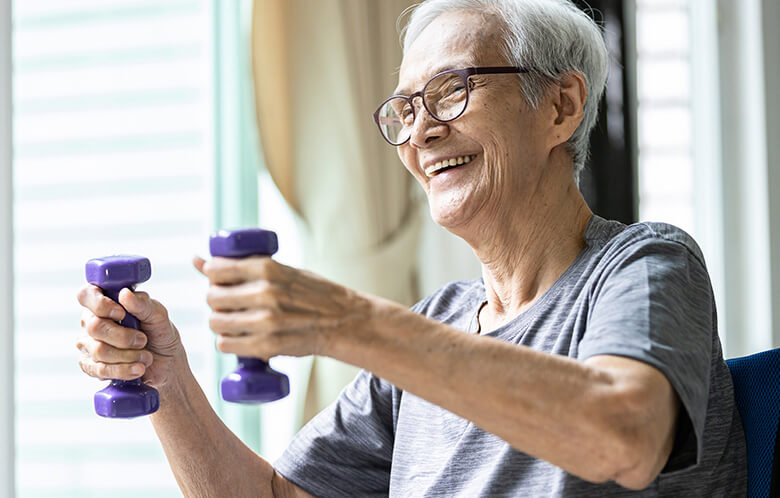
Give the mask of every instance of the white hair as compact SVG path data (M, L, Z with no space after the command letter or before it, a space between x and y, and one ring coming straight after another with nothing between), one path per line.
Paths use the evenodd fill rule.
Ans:
M585 13L568 0L426 0L414 6L408 22L401 32L404 54L412 43L433 20L444 13L462 10L477 12L483 15L493 15L499 21L503 43L500 49L508 64L534 69L530 72L520 75L521 87L528 105L534 109L538 107L547 89L569 70L581 73L586 81L587 91L583 120L568 141L566 145L574 164L574 177L577 182L588 156L589 136L597 120L599 102L605 88L608 69L608 55L600 27Z

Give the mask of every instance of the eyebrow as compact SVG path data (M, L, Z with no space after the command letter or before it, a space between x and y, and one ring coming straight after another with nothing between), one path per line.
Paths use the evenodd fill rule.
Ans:
M474 67L473 61L469 60L465 60L459 62L442 65L435 67L429 74L425 81L426 82L435 75L448 70L455 69L470 67ZM408 95L412 92L408 88L396 88L392 93L392 95Z

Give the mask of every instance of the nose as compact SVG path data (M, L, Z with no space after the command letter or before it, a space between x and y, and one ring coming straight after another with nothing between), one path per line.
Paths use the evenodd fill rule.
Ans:
M424 148L434 142L445 138L449 132L449 128L448 123L441 122L433 118L424 106L420 106L416 115L410 138L410 144L417 149Z

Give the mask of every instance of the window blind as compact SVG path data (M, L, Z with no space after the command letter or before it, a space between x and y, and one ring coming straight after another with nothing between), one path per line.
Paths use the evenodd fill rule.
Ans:
M139 1L135 0L26 0L13 3L13 58L15 242L15 317L16 461L17 495L23 498L104 496L109 489L112 497L179 497L176 484L148 419L104 420L93 413L92 394L106 384L86 377L78 367L75 339L79 333L80 310L74 295L84 281L84 264L89 258L120 253L142 254L152 261L152 280L140 286L165 304L182 335L194 373L209 395L214 379L213 340L204 303L206 284L189 264L192 253L205 254L214 206L212 182L214 129L213 35L211 3L206 0Z
M639 148L638 161L639 183L639 212L641 220L660 221L674 224L691 233L695 232L693 188L692 127L692 106L690 90L691 57L689 27L690 6L688 0L636 0L637 37L638 125Z

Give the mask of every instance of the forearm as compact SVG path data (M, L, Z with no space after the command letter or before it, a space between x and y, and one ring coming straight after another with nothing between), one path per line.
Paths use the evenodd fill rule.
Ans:
M574 474L592 481L616 479L612 472L616 460L632 461L623 453L630 442L632 424L652 415L630 413L631 403L615 403L622 398L614 394L622 388L608 372L569 358L547 354L487 337L470 335L385 302L373 314L371 330L361 334L349 334L344 341L333 341L330 350L337 359L366 368L404 390L423 398L471 421L480 427L500 437L516 448L557 465Z
M242 443L222 422L213 410L190 370L186 367L186 372L160 389L161 401L160 409L150 417L155 430L161 442L169 463L183 494L188 497L222 497L227 493L233 496L273 496L272 488L274 472L273 467Z

